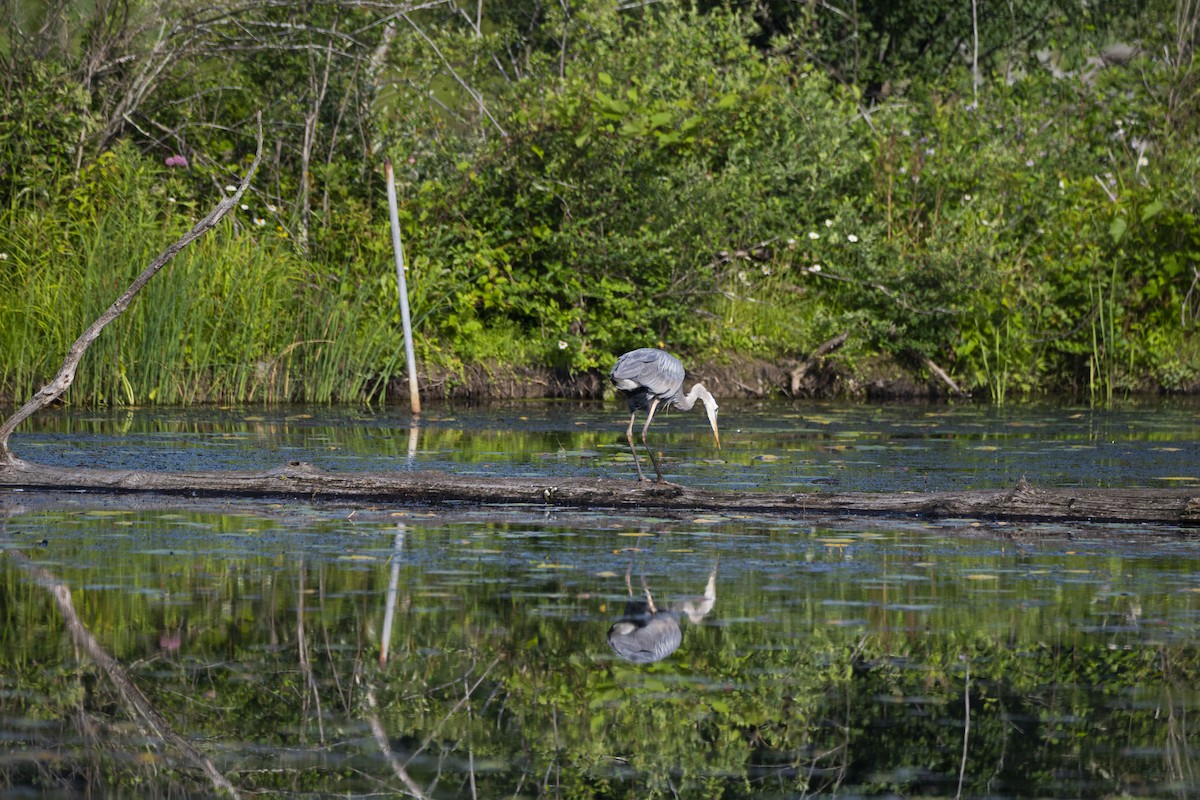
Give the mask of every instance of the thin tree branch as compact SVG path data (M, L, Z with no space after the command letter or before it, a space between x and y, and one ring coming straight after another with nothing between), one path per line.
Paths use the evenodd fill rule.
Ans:
M480 110L488 119L505 140L510 137L487 108L481 95L464 80L445 57L439 48L413 20L406 14L402 14L403 17L418 34L431 48L454 78L470 96L474 99Z
M958 396L965 396L968 394L962 390L946 371L927 356L923 356L924 365L937 377L948 386L953 395Z

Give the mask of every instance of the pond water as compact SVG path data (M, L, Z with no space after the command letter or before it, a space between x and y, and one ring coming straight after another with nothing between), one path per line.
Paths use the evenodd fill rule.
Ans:
M706 513L686 518L525 508L333 507L162 499L133 507L102 495L49 496L0 490L0 797L201 797L218 793L194 760L156 735L134 708L134 690L245 796L612 797L792 797L835 792L844 796L1035 797L1191 796L1200 791L1200 543L1195 530L1160 527L1011 525L824 517L764 518ZM1008 486L1019 480L1066 486L1200 486L1200 412L1190 403L1115 409L723 404L720 452L699 415L671 415L650 429L673 480L714 488L896 491ZM332 469L440 469L513 475L633 475L622 410L613 405L530 404L487 409L434 409L414 430L407 415L346 409L159 411L47 415L12 440L18 454L42 462L150 469L264 468L301 459Z
M721 404L721 450L717 449L702 413L671 410L658 415L650 431L651 443L664 453L668 476L692 486L716 489L789 491L823 487L843 491L922 491L1011 487L1023 476L1035 484L1061 486L1168 486L1200 483L1200 399L1106 409L1037 406L814 404ZM531 402L485 408L429 409L414 426L411 415L391 410L307 408L113 411L94 413L46 413L13 437L13 449L31 460L62 465L179 470L272 468L291 460L308 461L330 470L431 469L516 476L636 476L624 433L629 416L617 405Z

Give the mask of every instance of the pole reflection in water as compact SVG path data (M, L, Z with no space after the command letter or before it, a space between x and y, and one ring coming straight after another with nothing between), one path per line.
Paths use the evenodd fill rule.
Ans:
M401 561L405 538L406 528L405 523L397 523L397 530L395 536L393 553L391 557L391 568L388 588L386 596L384 619L382 623L381 642L379 658L379 663L382 667L387 661L393 625L399 578ZM415 434L410 436L410 442L415 439Z
M406 465L409 470L413 469L416 465L416 457L418 449L419 427L418 419L414 416L409 431L406 458Z
M658 610L644 575L641 583L646 600L635 599L631 583L632 562L625 575L628 598L622 617L610 627L607 637L609 645L618 656L633 663L646 664L660 661L675 652L682 642L682 632L679 622L681 616L685 616L694 624L699 624L715 606L718 563L715 562L702 595L673 602L668 610Z

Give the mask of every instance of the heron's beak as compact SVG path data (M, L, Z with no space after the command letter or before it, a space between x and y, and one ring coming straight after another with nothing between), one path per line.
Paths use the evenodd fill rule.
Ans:
M713 430L718 450L721 448L717 421L717 414L715 410L708 413L711 426Z

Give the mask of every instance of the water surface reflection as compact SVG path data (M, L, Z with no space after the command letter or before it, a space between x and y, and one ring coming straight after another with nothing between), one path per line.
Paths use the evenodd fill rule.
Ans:
M790 796L835 790L852 794L1023 796L1187 795L1197 791L1194 720L1200 708L1200 543L1167 532L1148 543L1139 530L1007 526L984 530L946 523L780 521L709 514L681 522L583 514L545 517L498 511L442 517L417 509L354 516L317 508L142 511L16 508L6 493L0 562L0 792L143 797L211 794L205 775L146 731L113 683L79 648L49 590L64 584L81 621L176 731L193 742L240 791L305 796L404 792L415 785L426 796ZM631 620L630 601L685 622L668 658L632 664L609 647L613 625Z
M621 618L610 627L607 638L609 645L617 655L630 662L646 664L662 660L672 654L682 642L681 620L685 618L695 625L700 623L712 610L716 601L716 585L717 569L715 565L705 586L703 594L695 598L687 598L676 601L668 608L661 608L656 605L646 579L642 577L643 600L634 596L631 581L632 563L625 576L628 597Z
M1195 401L1169 401L1111 409L1039 406L799 404L722 402L723 448L717 451L702 417L669 412L656 417L649 441L662 447L668 478L694 486L718 489L793 491L918 491L1012 487L1023 477L1036 484L1056 486L1200 486L1200 405ZM13 438L13 448L26 458L52 464L171 470L269 469L292 460L308 461L330 470L442 469L458 473L518 476L637 476L624 435L628 415L617 404L528 402L478 409L432 408L414 425L408 413L354 408L147 410L79 413L61 410L43 415Z

